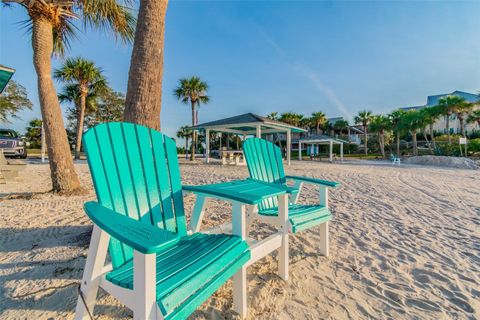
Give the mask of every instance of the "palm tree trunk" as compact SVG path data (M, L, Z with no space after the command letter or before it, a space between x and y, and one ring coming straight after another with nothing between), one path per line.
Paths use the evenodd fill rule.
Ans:
M86 96L88 92L82 92L80 99L79 111L77 117L77 129L76 138L75 155L75 159L80 159L81 146L82 142L83 130L84 124L84 120L86 104Z
M191 150L190 159L192 162L195 158L195 154L196 140L197 133L196 130L192 130L192 137ZM195 126L196 122L195 104L192 100L191 105L191 109L192 115L191 113L192 119L192 126Z
M431 139L433 147L433 150L436 150L436 145L433 129L433 125L432 123L428 126L430 126L430 131Z
M367 145L368 145L367 140L368 140L367 133L367 128L368 127L364 126L364 142L365 156L369 155L368 154L368 150Z
M446 126L448 138L448 144L451 145L451 141L450 128L450 116L451 115L447 114L446 119Z
M74 167L60 106L51 75L51 57L53 49L53 42L52 25L44 18L32 18L32 37L33 61L37 75L39 96L41 110L45 133L51 176L53 191L64 193L71 193L75 191L81 190L79 180Z
M396 133L397 150L397 157L400 157L400 133L398 130Z
M425 129L424 131L424 139L426 140L427 144L428 147L431 154L433 155L433 150L431 144L428 140L427 133Z
M185 145L186 160L187 158L188 160L188 139L189 141L188 137L185 137L185 142L186 140Z
M379 141L380 149L382 156L382 158L385 158L385 150L384 139L384 135L383 130L380 134L379 132Z
M461 134L464 138L465 136L465 131L464 122L463 115L458 117L459 119L461 131Z
M413 153L415 156L418 155L417 144L417 132L415 131L411 133L412 135L413 151Z
M160 130L160 121L162 90L165 18L168 3L168 0L141 0L140 3L136 29L130 65L128 87L127 91L124 115L125 121L140 124L152 128L156 130Z

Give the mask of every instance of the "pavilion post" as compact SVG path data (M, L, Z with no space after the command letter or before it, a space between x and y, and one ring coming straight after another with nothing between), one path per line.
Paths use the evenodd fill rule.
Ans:
M333 162L333 140L330 140L329 151L329 156L330 162Z
M291 131L290 128L287 132L287 149L286 147L287 153L287 165L290 165L291 163Z
M261 139L261 125L257 125L256 128L256 137Z
M208 163L209 163L210 145L210 131L211 130L207 129L205 131L206 152L205 157L205 162Z
M302 147L300 139L299 142L299 152L298 150L299 154L298 159L300 162L302 159Z
M343 160L343 142L341 142L340 145L340 156L342 162Z

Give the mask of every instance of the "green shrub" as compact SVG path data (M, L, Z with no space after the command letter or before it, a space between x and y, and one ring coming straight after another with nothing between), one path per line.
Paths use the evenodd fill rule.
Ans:
M480 152L480 138L476 138L468 141L468 145L467 147L469 152Z

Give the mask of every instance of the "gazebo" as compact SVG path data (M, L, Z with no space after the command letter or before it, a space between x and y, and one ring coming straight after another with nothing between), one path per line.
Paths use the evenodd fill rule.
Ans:
M273 120L252 113L248 113L201 124L192 127L192 129L200 131L205 131L206 143L206 157L205 161L209 163L210 143L209 135L211 131L217 132L230 133L241 135L245 140L248 135L252 135L261 138L262 134L282 133L286 134L287 146L286 152L287 160L287 164L290 165L291 155L291 134L294 133L306 132L307 130L293 126L283 122Z
M329 161L332 162L333 160L333 144L340 144L340 157L343 162L343 143L349 143L346 141L341 139L333 138L329 136L323 135L316 135L314 136L309 136L302 138L298 139L299 160L302 160L302 144L309 146L329 145Z

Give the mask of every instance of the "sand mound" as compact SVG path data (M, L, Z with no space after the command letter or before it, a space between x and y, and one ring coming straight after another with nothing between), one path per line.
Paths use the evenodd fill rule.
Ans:
M479 164L472 160L467 158L456 157L438 156L424 155L426 156L416 156L408 158L403 162L413 164L428 165L448 167L464 169L480 169Z

